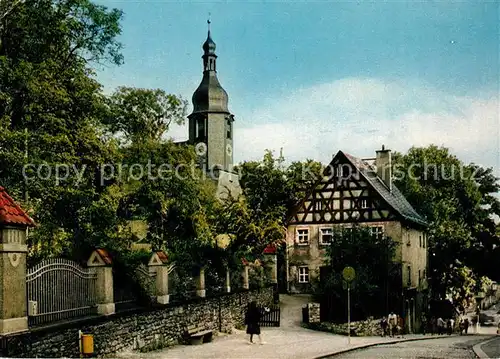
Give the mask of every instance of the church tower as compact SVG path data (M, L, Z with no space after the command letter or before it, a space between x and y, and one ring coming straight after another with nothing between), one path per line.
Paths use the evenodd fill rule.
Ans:
M222 171L231 172L233 167L233 126L234 116L229 112L228 105L228 95L219 82L217 75L216 66L217 56L215 53L216 46L211 37L210 28L210 21L208 21L209 26L207 39L202 47L204 52L202 57L203 61L203 77L200 84L192 96L193 112L188 116L189 122L189 142L195 146L201 168L210 173Z

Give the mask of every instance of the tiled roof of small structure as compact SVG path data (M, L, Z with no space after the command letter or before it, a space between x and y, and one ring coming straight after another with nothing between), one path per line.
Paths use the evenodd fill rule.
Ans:
M264 254L275 254L277 250L275 245L271 244L269 244L263 251Z
M108 265L112 264L112 260L111 257L108 252L104 249L97 249L96 251L104 262L104 263Z
M156 252L156 253L158 257L162 263L167 263L168 261L168 257L166 253L162 251L160 251Z
M417 224L427 226L428 224L424 218L418 214L406 198L394 184L392 184L392 191L388 188L381 178L377 175L375 167L363 160L341 151L338 153L343 153L348 160L353 164L366 179L377 193L400 215L407 220Z
M7 193L4 188L0 186L0 224L22 226L26 227L27 226L34 227L35 223L26 213Z

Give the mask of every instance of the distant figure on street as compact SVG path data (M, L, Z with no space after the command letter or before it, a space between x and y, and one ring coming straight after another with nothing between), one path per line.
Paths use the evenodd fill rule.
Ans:
M386 317L384 316L381 321L380 324L382 332L382 337L385 337L387 334L388 322Z
M432 315L430 322L429 327L430 325L429 331L433 334L437 333L437 321L435 317L433 316Z
M252 301L249 305L245 317L245 323L247 327L246 333L250 335L249 340L250 344L254 344L253 339L253 335L258 335L260 344L263 344L261 336L261 332L260 328L259 323L261 316L260 312L255 301Z
M469 320L467 317L464 320L464 324L463 322L464 328L464 332L467 336L469 325L470 325Z
M394 337L396 333L397 329L397 316L392 310L388 317L389 335L392 337Z
M444 334L445 329L445 325L446 325L444 320L440 317L437 320L437 330L439 335Z
M423 334L424 335L425 335L428 327L428 321L427 317L425 313L422 313L421 322L421 330Z
M405 325L404 324L404 318L402 316L398 316L397 334L399 336L403 337Z
M453 333L454 321L451 317L449 320L448 318L446 325L447 323L447 334L450 335Z

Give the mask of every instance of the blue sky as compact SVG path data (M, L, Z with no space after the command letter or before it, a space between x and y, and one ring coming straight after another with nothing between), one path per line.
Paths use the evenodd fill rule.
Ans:
M412 145L420 146L433 143L450 147L460 158L500 169L499 78L499 2L474 1L396 2L275 1L271 2L117 1L99 0L101 4L122 9L125 13L123 22L124 66L100 69L99 78L108 92L120 85L163 89L189 99L202 78L202 44L206 37L208 12L211 13L213 39L217 45L219 80L230 95L230 109L235 116L235 161L260 158L267 147L277 151L283 146L284 156L291 160L310 158L326 161L341 148L361 157L371 156L382 144L397 151L405 151ZM172 128L172 136L181 139L186 137L185 128Z

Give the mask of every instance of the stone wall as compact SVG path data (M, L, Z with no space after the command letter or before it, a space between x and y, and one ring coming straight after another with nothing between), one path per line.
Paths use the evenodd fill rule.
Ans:
M309 303L305 306L304 310L308 311L307 312L308 323L318 323L321 321L320 318L320 304L318 303Z
M382 330L380 326L380 319L369 318L369 319L362 321L351 322L350 326L351 328L351 336L378 336L382 335ZM311 323L305 326L311 329L333 333L335 334L346 335L348 334L348 323L340 323L340 324L325 322L320 323Z
M188 325L199 325L214 331L214 335L220 332L231 333L234 327L243 325L244 312L248 303L254 300L263 305L270 305L273 301L273 288L264 288L263 289L232 293L215 297L195 300L191 303L175 306L166 306L152 310L101 317L86 320L79 323L70 323L65 326L54 326L50 328L42 328L20 335L1 338L2 350L2 356L19 357L79 357L78 332L79 328L85 334L92 334L94 338L94 347L95 355L99 357L109 356L122 351L156 349L184 342L184 336Z

